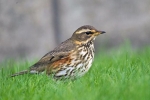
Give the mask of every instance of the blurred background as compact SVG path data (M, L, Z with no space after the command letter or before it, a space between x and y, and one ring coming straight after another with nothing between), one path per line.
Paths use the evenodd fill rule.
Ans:
M125 43L125 41L130 41L132 48L137 49L141 49L145 47L150 45L150 0L0 0L0 62L1 62L7 59L28 59L41 58L45 54L50 51L59 44L63 41L69 38L77 28L83 25L91 25L95 27L100 30L108 32L104 35L100 35L96 40L95 46L98 53L101 48L108 50L110 50L113 48L117 48Z

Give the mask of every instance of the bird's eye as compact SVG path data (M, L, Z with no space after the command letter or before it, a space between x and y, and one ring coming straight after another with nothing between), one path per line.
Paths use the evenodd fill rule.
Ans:
M84 33L88 34L87 35L93 34L93 33L89 31Z

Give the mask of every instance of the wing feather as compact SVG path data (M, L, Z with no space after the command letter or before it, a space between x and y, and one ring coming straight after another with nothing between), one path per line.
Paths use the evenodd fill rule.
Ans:
M47 66L51 64L53 62L57 61L61 59L63 59L69 56L70 53L74 50L75 46L75 44L69 39L67 40L66 41L62 43L52 51L43 56L39 61L32 66L30 67L30 71L34 72L32 71L34 71L38 73L39 72L41 72L45 70Z

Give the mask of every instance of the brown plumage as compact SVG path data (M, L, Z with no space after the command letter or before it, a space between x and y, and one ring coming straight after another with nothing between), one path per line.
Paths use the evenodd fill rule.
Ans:
M48 53L44 56L36 63L27 70L11 75L12 77L28 73L38 73L42 72L46 70L46 74L51 75L49 74L53 74L54 78L59 78L57 79L64 78L75 78L83 75L88 71L92 64L94 57L94 43L93 43L96 37L100 34L106 33L103 31L99 31L92 26L88 25L84 25L77 29L69 39L63 42L57 47L53 50Z

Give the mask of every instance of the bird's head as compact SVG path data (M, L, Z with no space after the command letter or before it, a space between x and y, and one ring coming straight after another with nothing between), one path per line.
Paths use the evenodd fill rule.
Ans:
M100 31L93 27L94 26L87 25L83 25L85 26L82 26L76 30L73 34L71 38L75 43L80 44L85 44L91 41L95 40L96 37L101 34L105 33L105 31Z

